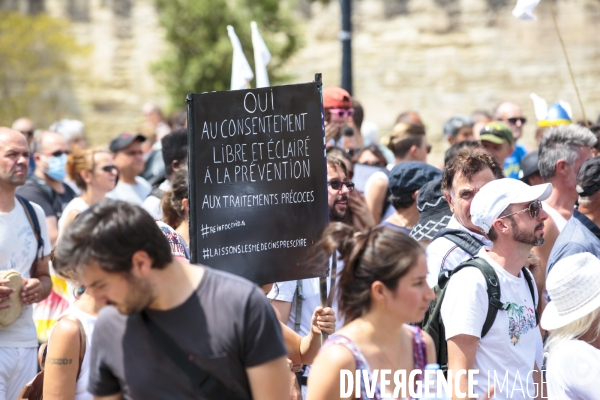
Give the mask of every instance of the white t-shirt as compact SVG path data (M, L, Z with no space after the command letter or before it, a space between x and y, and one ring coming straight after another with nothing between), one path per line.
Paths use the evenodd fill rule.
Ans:
M452 270L461 263L471 258L471 255L463 250L454 243L445 237L441 237L430 243L426 250L428 271L427 280L429 286L433 288L437 285L438 277L441 270ZM492 242L485 237L469 230L459 223L453 215L446 228L449 229L457 229L466 232L483 243L487 247L492 247Z
M30 278L30 269L35 258L38 244L36 237L23 207L15 197L15 207L8 213L0 212L0 271L15 270L20 273L23 278ZM36 330L33 319L33 309L31 305L23 306L22 313L16 321L6 328L0 327L0 346L13 348L38 347ZM50 255L51 247L47 229L45 213L39 205L31 203L36 213L44 243L43 256Z
M304 299L302 302L302 313L300 323L301 323L299 335L304 336L308 335L311 328L312 315L315 309L321 305L320 296L320 278L311 278L302 280L302 292ZM291 311L286 325L293 330L295 329L296 313L296 294L297 280L292 281L280 282L273 286L268 296L269 299L287 302L291 302ZM332 308L336 316L336 331L343 327L344 321L338 313L337 295L334 293ZM336 271L337 278L335 284L337 286L340 274L344 266L343 260L338 260ZM309 376L310 366L307 365L303 376ZM329 294L330 292L331 278L327 278L327 288ZM302 390L303 398L306 398L306 387L303 385Z
M155 220L161 220L163 216L163 213L161 205L161 199L153 195L148 195L141 205ZM171 184L167 179L160 184L158 188L166 192L171 189Z
M119 200L126 201L133 204L141 206L143 202L150 193L152 189L151 185L142 177L136 176L136 184L134 185L119 181L113 190L109 191L106 195L107 198L111 198L115 200Z
M61 217L58 221L58 226L59 236L61 236L63 232L64 228L65 220L66 222L67 217L71 211L79 211L80 213L88 209L89 205L80 197L76 197L68 203L62 213Z
M533 371L541 339L541 335L535 319L535 306L537 302L537 293L534 283L535 304L525 278L522 273L517 277L509 273L488 256L486 249L482 248L478 256L485 259L495 270L499 280L501 291L501 302L511 305L507 311L499 310L493 325L485 337L481 339L481 333L488 309L487 285L484 276L478 269L469 267L462 270L450 279L441 308L441 313L446 333L446 340L461 334L471 335L480 338L473 368L480 371L473 377L479 383L473 387L475 392L480 398L492 384L496 385L495 398L502 399L522 398L528 384L530 393L534 394Z
M546 373L547 391L547 395L549 399L580 400L595 400L599 398L598 383L600 380L600 350L583 341L574 339L565 341L556 345L548 357Z
M86 336L86 347L79 377L76 383L76 388L74 400L93 400L93 396L87 389L89 381L90 367L91 351L92 337L97 318L95 316L88 314L73 305L60 315L73 315L79 319L84 329ZM50 346L52 335L51 333L48 342L48 346Z

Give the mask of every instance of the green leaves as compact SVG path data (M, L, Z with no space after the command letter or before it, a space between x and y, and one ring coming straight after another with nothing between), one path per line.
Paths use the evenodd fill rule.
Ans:
M23 116L34 118L40 126L46 126L55 120L60 111L76 103L71 99L67 99L69 91L63 90L70 86L69 76L72 69L70 63L72 55L85 54L86 49L78 44L74 37L70 35L68 22L44 15L30 16L9 12L0 12L0 90L2 101L0 101L0 125L10 125L15 118Z
M171 99L171 107L177 109L185 108L184 98L188 93L221 90L228 90L230 86L232 58L232 48L227 32L227 25L232 25L241 41L246 57L254 70L254 64L250 25L251 20L257 21L261 33L273 57L268 67L270 80L274 84L281 81L281 67L299 47L296 24L292 19L290 11L285 8L287 3L276 0L156 0L161 25L166 29L166 39L169 43L170 47L163 59L153 65L152 69L158 79L164 86Z

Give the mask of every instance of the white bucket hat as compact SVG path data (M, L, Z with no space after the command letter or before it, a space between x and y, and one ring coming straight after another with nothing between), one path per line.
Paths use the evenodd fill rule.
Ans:
M542 327L547 330L552 330L562 327L587 315L600 307L600 259L588 252L567 256L558 261L552 269L546 282L546 287L551 300L544 310L541 320Z
M504 178L491 181L483 186L474 197L470 207L471 221L482 230L485 234L489 233L493 223L498 217L509 205L514 204L530 202L537 200L544 200L548 198L552 192L552 185L549 183L531 186L519 180L510 178Z

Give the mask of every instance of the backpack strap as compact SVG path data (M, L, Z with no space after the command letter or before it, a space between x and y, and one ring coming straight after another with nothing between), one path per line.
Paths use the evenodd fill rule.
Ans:
M303 301L305 298L303 294L303 288L302 279L297 280L296 293L296 305L295 312L296 310L295 318L294 329L296 333L299 333L301 325L302 305Z
M40 224L38 219L37 214L34 209L30 202L25 198L19 195L16 195L17 200L20 202L24 209L29 222L36 237L38 245L36 252L36 256L32 264L30 271L30 276L34 277L37 272L37 263L38 259L42 259L43 255L44 241L41 235L41 231Z
M447 285L447 283L451 277L464 268L469 267L475 267L482 273L486 281L488 298L489 302L487 315L482 330L481 338L483 338L490 330L495 320L498 310L507 308L501 301L501 291L497 275L493 268L486 260L479 258L473 258L462 263L453 270L451 271L444 271L446 274L440 274L440 279L439 283L440 287L443 291L442 296L444 296ZM439 302L440 308L443 299L443 297Z
M435 241L437 238L444 237L454 243L467 253L474 257L485 244L481 241L463 230L455 229L443 228L435 235L432 241Z
M539 325L539 317L535 300L534 284L533 277L530 271L525 267L522 267L522 272L524 276L531 294L533 305L534 303L534 308L536 321L536 325Z

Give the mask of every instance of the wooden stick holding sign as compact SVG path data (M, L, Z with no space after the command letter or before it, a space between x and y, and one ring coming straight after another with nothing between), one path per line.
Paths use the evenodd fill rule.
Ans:
M187 95L188 117L190 192L190 235L191 261L236 274L260 284L317 277L325 275L326 265L305 265L314 245L319 239L328 222L326 172L320 74L316 81L302 84Z

